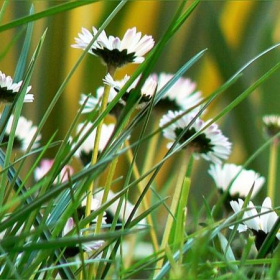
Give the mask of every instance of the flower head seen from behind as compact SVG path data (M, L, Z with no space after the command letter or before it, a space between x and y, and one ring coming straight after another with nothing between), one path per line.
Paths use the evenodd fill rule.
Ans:
M227 159L231 151L231 144L228 140L222 133L217 124L213 123L205 129L195 138L189 143L184 147L191 150L194 156L197 159L201 157L205 159L214 163L220 164L222 159ZM183 115L183 111L170 111L160 119L160 127L164 127L165 125L169 124L167 127L163 128L163 134L165 138L166 138L172 141L166 146L170 148L184 130L189 126L190 122L194 119L195 115L191 114ZM182 144L192 137L195 134L200 131L207 123L200 119L201 118L196 118L192 124L184 134L180 140L178 144Z
M122 39L112 36L107 37L107 36L104 30L102 31L89 49L89 53L100 57L107 66L111 66L115 68L119 68L129 63L142 63L144 60L144 55L151 50L154 45L154 41L152 37L147 35L142 36L141 32L137 32L136 27L128 29ZM92 27L92 32L83 27L82 30L75 39L76 44L73 44L72 47L75 48L86 49L98 31L95 27Z
M5 74L0 71L0 102L7 103L12 103L15 99L21 88L23 81L17 82L19 83L13 82L13 80L10 76L6 76ZM29 94L27 93L31 90L31 86L28 86L26 92L25 99L24 97L24 102L33 102L34 98L33 94Z
M118 199L110 205L106 210L106 223L110 225L113 221L116 215L117 211L120 211L119 213L119 217L117 218L118 224L115 229L120 229L123 222L127 222L128 219L133 210L134 206L131 202L126 199L124 200ZM94 199L100 200L101 202L104 194L104 190L99 189L94 195ZM113 191L109 190L107 202L113 199L116 195ZM144 225L146 224L146 220L144 217L138 224L139 226ZM139 211L136 211L135 216L139 215ZM120 203L122 203L119 210L118 209Z
M96 96L91 95L81 94L80 100L79 103L81 106L84 105L84 107L82 111L82 114L90 113L95 110L99 110L102 101L102 97L104 92L104 87L99 87L96 92ZM117 93L112 87L110 90L108 101L109 104L112 100L113 100Z
M263 117L264 129L264 131L267 137L269 137L269 138L274 136L278 133L280 132L280 116L278 115L267 115ZM279 142L279 138L278 136L278 140Z
M86 252L90 253L97 250L103 246L105 242L104 240L92 240L94 241L90 241L82 243L81 246L83 251ZM69 234L75 227L75 223L73 218L71 216L67 221L64 227L62 232L62 236L65 236ZM70 258L76 256L80 251L78 246L69 246L65 248L64 255L66 258Z
M196 83L192 81L188 78L180 77L165 93L161 100L157 104L155 108L160 107L165 110L181 110L185 111L197 104L202 100L201 92L196 90ZM165 73L160 73L157 77L158 86L156 91L159 92L174 76L173 74Z
M80 159L84 166L85 166L91 162L92 153L93 149L93 144L95 140L96 132L96 128L95 128L76 150L75 155L76 156ZM102 125L100 142L99 148L99 152L102 152L106 146L114 130L115 126L114 124L104 124ZM79 142L81 138L83 138L86 133L92 128L92 123L82 123L77 126L77 134L79 134L79 138L78 140Z
M238 201L231 201L230 203L232 208L235 213L239 213L244 212L242 219L244 219L243 224L239 224L237 229L240 233L250 229L256 237L255 243L258 250L260 249L266 237L269 233L273 227L278 218L278 216L272 208L271 200L268 196L263 202L261 209L259 212L251 201L248 204L246 208L244 208L244 202L242 199L238 199ZM278 243L280 238L280 232L278 232L275 237L274 245L273 243L267 252L273 250Z
M17 126L16 128L13 146L13 149L21 150L21 151L25 152L31 142L33 137L37 131L37 127L33 125L32 121L28 120L22 116L20 116L18 120ZM8 121L3 140L3 143L7 143L9 140L11 134L14 117L15 116L11 115ZM32 148L35 148L39 146L39 140L41 139L41 135L38 135L35 140L33 144Z
M230 201L233 199L237 200L239 198L245 199L249 193L252 187L253 187L252 195L251 196L252 198L256 195L263 185L265 181L264 177L252 170L247 170L240 166L233 164L226 164L222 165L218 164L214 165L212 164L209 169L209 173L215 182L217 187L222 194L228 191Z
M145 81L140 90L140 95L138 99L138 104L136 105L136 109L143 109L151 100L156 91L157 83L155 78L151 75ZM108 72L103 81L117 92L119 92L122 88L128 81L130 77L127 75L121 80L116 82ZM122 97L120 101L124 105L126 105L126 103L130 95L134 93L138 84L140 80L141 76L139 76L139 77L135 79L131 85L128 88Z

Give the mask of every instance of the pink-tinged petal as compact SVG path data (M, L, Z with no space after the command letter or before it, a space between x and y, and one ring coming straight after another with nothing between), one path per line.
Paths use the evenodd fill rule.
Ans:
M64 228L63 231L62 235L64 236L68 234L74 227L74 221L72 217L68 219Z

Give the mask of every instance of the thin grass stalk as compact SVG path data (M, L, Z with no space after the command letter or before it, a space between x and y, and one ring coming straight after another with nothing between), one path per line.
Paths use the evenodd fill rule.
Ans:
M183 246L185 234L185 227L187 215L187 207L186 207L188 199L191 182L190 178L185 176L184 180L182 190L178 207L176 217L176 221L174 233L173 237L173 244L174 244L173 248L173 252L179 249L181 252ZM183 255L182 254L179 260L179 264L182 260Z
M101 135L102 126L104 122L104 119L102 119L96 129L96 132L91 161L91 165L94 165L97 161L98 154ZM101 115L105 110L108 102L110 90L110 86L105 84L104 89L104 94L103 94L101 106L99 111L99 115ZM85 216L86 215L87 216L90 214L91 208L92 195L94 192L94 181L93 181L90 186L88 193L86 204ZM112 71L113 78L114 76L115 71Z
M1 8L0 13L0 24L1 24L3 17L5 13L7 7L9 3L9 1L8 0L4 0L4 1Z
M268 183L267 196L271 198L272 204L273 206L276 202L275 195L275 187L276 177L277 161L278 143L278 139L276 138L271 142L270 149L269 166Z
M101 205L105 204L107 202L108 196L110 190L117 165L118 161L118 157L116 157L111 164L109 170L106 181L102 198ZM96 226L95 231L96 234L100 233L102 224L103 216L103 215L105 211L106 210L101 211L97 218L97 222ZM92 279L94 271L94 266L95 268L96 264L91 264L89 267L89 279Z
M181 160L180 158L181 163L181 167L179 171L178 172L178 176L176 182L174 193L170 209L170 212L168 216L160 248L160 250L164 250L168 244L172 228L172 226L174 222L174 218L176 217L176 213L182 190L182 189L184 185L183 183L185 178L186 173L188 164L193 153L187 152L183 150L181 153ZM156 265L156 269L159 268L160 270L163 264L164 260L163 258L158 261Z
M91 161L91 165L94 165L97 161L98 154L100 141L101 137L102 126L104 122L104 119L101 119L96 129L96 132ZM116 157L111 165L109 172L109 176L106 182L105 189L103 194L102 203L106 202L111 184L118 160ZM111 87L105 83L104 88L104 92L102 98L102 102L99 111L98 115L100 116L106 109L109 98L109 95ZM87 197L85 215L86 217L90 215L91 209L92 196L94 192L95 184L94 180L90 185L90 189L89 189ZM97 224L95 231L96 235L100 232L102 221L104 211L103 213L102 211L98 217ZM95 264L89 264L89 279L93 278ZM116 68L112 67L108 67L108 71L113 79L116 71Z
M155 251L158 251L159 247L156 233L155 228L151 215L149 215L145 218L147 218L147 222L148 224L151 228L149 232L150 232L150 235L153 247ZM147 195L146 194L143 198L142 203L143 211L144 211L148 210L149 207L149 203ZM136 179L140 178L140 174L138 168L136 164L133 164L132 169L133 174ZM137 185L138 190L140 194L143 192L145 184L143 179L143 181L140 181ZM131 149L129 149L126 154L130 163L133 162L133 155ZM129 143L127 139L126 144L129 148Z

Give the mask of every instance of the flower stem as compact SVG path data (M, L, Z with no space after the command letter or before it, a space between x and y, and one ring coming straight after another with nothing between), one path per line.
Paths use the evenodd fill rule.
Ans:
M149 215L145 218L147 218L147 222L150 227L151 227L150 232L151 239L154 250L156 251L159 249L158 245L157 238L153 221L151 215ZM144 211L148 210L149 206L149 204L147 196L144 196L142 203L143 211ZM133 164L132 170L135 177L136 179L140 178L140 174L136 164ZM145 184L144 185L142 180L137 186L140 194L143 192ZM133 160L133 155L131 150L130 148L126 154L129 160L129 162L132 162ZM126 142L126 146L129 146L129 143L127 139Z
M186 155L185 151L184 151L181 156L181 167L178 173L176 184L172 201L164 232L160 248L161 252L162 250L163 252L168 245L168 243L172 228L177 209L180 199L182 191L182 189L184 185L183 183L186 175L187 168L191 154L189 153L188 152L188 157L186 159ZM162 258L157 262L156 267L156 269L160 269L162 267L164 259Z
M104 120L102 119L97 127L95 139L93 149L92 157L91 161L91 165L94 165L97 161L98 153L102 127ZM106 108L108 102L110 90L110 86L108 85L104 85L104 92L101 105L99 112L100 116ZM90 214L91 208L92 195L94 191L94 182L92 182L90 186L90 189L87 198L86 208L85 212L85 216L87 216ZM112 68L108 67L108 71L114 78L114 76L116 69L111 67Z
M101 132L104 119L102 119L97 127L95 139L93 149L92 157L91 161L91 165L94 165L97 161L98 153L99 149L99 145L101 137ZM106 108L108 102L110 90L110 86L108 85L104 85L104 92L100 109L99 110L99 116L103 113ZM90 215L91 209L92 196L94 192L94 186L95 188L94 180L90 185L90 189L87 196L87 200L86 204L85 215L86 217ZM89 279L93 279L94 268L94 264L89 265L89 276L88 274ZM116 71L116 68L110 67L108 65L108 74L109 72L113 78ZM98 221L99 221L101 216L101 223L102 221L103 213L101 213L98 217ZM97 232L97 234L100 229L100 227ZM88 223L87 228L89 225ZM108 183L107 182L106 187ZM103 197L104 199L104 194ZM102 201L104 200L103 198Z
M269 168L268 181L268 197L270 197L273 205L275 202L275 187L276 175L277 159L277 155L278 139L276 139L271 143L270 150Z

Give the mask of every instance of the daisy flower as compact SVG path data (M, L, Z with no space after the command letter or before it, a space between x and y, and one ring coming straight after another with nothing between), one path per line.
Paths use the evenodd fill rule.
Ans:
M31 141L37 130L37 127L33 125L32 121L26 119L22 116L20 116L17 125L14 139L13 148L16 149L23 151L26 151ZM8 121L4 136L2 143L4 143L8 142L11 133L14 117L15 116L11 115ZM38 135L32 147L33 148L35 148L39 146L39 140L41 139L41 135Z
M149 102L152 98L156 91L157 83L155 78L151 74L144 83L140 90L140 95L139 99L138 104L135 109L141 109L145 107ZM124 85L126 84L130 77L130 76L126 75L123 80L115 81L112 77L109 73L108 73L103 80L105 85L106 84L111 87L117 92L119 92ZM125 93L122 97L122 103L125 104L129 97L134 91L138 84L141 77L140 75L139 77L135 79L131 85L130 85Z
M231 144L228 140L222 133L219 128L217 124L214 123L202 131L199 135L188 144L185 148L191 149L195 158L197 159L201 157L205 159L214 163L220 164L222 159L227 159L231 151ZM163 136L173 142L168 143L167 147L170 148L182 132L189 124L195 116L195 114L188 114L183 116L174 122L173 120L184 113L181 111L170 111L161 118L159 125L162 127L170 123L170 125L163 129ZM196 133L200 131L208 123L198 118L197 118L180 140L178 144L182 144L190 138Z
M121 227L122 221L127 222L128 219L134 207L134 205L127 200L124 200L122 203L119 216L117 222L118 220L118 226L116 227L117 229ZM120 203L120 199L117 199L116 201L109 206L106 210L106 220L105 220L107 224L111 224L113 221L117 211L119 203ZM102 199L104 192L103 190L99 190L94 194L94 198L100 201L102 201ZM116 195L113 191L109 191L108 197L107 201L108 201L112 200L115 196ZM146 222L144 218L143 220L138 223L140 224L146 224ZM136 210L136 217L138 213Z
M264 129L265 134L269 137L273 137L275 135L280 132L280 116L276 115L267 115L263 117Z
M163 109L180 110L186 111L195 105L199 103L202 99L201 92L196 90L196 83L192 81L188 78L180 77L165 93L161 100L157 103L156 107L162 107ZM156 91L159 92L174 76L173 74L165 73L160 73L157 77L158 86Z
M17 83L13 82L13 80L10 76L6 76L5 74L0 71L0 102L8 103L12 103L19 92L21 88L23 81L21 81ZM29 94L27 93L31 90L31 86L28 86L26 90L26 94L24 100L24 102L33 102L34 98L33 94Z
M91 161L92 154L94 141L95 141L96 129L94 129L91 133L79 147L76 151L75 154L82 162L84 166L90 163ZM102 126L101 133L101 137L99 147L99 152L102 152L106 146L113 132L115 125L113 124L108 124L110 125L103 124ZM77 126L77 134L79 134L79 137L78 141L86 134L88 130L92 128L92 123L87 123L86 125L82 123Z
M53 159L43 159L42 161L41 159L40 166L34 169L34 177L36 181L38 181L48 173L53 165L54 161ZM73 175L74 171L73 167L72 167L69 165L65 165L62 169L60 173L54 181L54 184L66 182L69 180L69 176Z
M82 250L89 253L97 250L104 245L105 241L103 240L97 240L93 241L85 242L81 244ZM75 256L79 253L79 249L78 245L76 246L69 246L65 249L64 254L66 258L74 257ZM62 236L66 236L75 226L74 220L71 216L67 221L63 230L62 235Z
M208 172L214 180L217 187L221 193L227 192L229 190L230 199L245 198L248 194L252 187L254 186L252 193L252 199L256 195L265 182L265 178L259 174L252 170L247 170L240 166L233 164L225 164L223 165L217 164L215 165L211 165Z
M85 197L82 202L80 207L77 210L78 215L79 219L83 219L85 217L85 213L87 201L87 197ZM90 211L93 212L100 208L101 204L101 200L96 198L92 196L91 199ZM106 213L103 214L102 224L106 224ZM95 218L92 222L91 220L91 224L93 224L97 222L97 218Z
M272 208L271 200L268 196L263 202L261 209L259 214L251 200L246 208L247 209L242 209L245 202L241 199L238 199L238 201L231 201L230 204L234 212L237 213L244 212L242 219L244 219L243 223L239 225L237 229L240 233L250 229L256 237L255 243L258 250L259 250L266 237L269 233L273 227L278 218L278 216ZM276 235L274 243L269 250L270 252L277 244L280 238L280 231Z
M122 39L112 36L107 37L107 36L104 30L101 32L95 41L91 46L89 50L89 53L100 57L105 64L116 68L121 67L129 63L142 63L144 60L144 55L151 50L154 45L154 41L152 37L146 35L142 36L141 32L137 32L136 27L128 29ZM76 44L71 45L73 48L86 49L89 44L98 31L95 27L92 27L92 32L83 27L82 30L75 39Z
M126 223L134 207L134 205L127 200L126 200L122 202L122 203L119 216L117 220L117 224L116 229L120 228L123 221ZM105 224L112 224L113 221L117 211L119 203L120 203L120 199L118 199L110 205L106 210L103 216L102 223ZM104 190L100 189L92 196L91 205L91 211L95 211L102 206L100 202L103 200ZM81 219L85 216L85 210L87 201L86 197L82 202L81 206L78 210L78 214ZM113 191L109 190L107 201L109 201L113 199L116 195ZM143 224L147 224L145 218L139 223ZM96 222L96 218L93 222L94 223ZM138 212L136 210L136 216Z
M85 102L85 105L82 111L82 114L89 113L96 109L98 109L102 101L102 97L104 92L104 87L99 87L96 92L96 96L81 94L81 97L79 103L82 106ZM114 99L117 93L112 87L110 90L108 101L109 104L113 99Z

